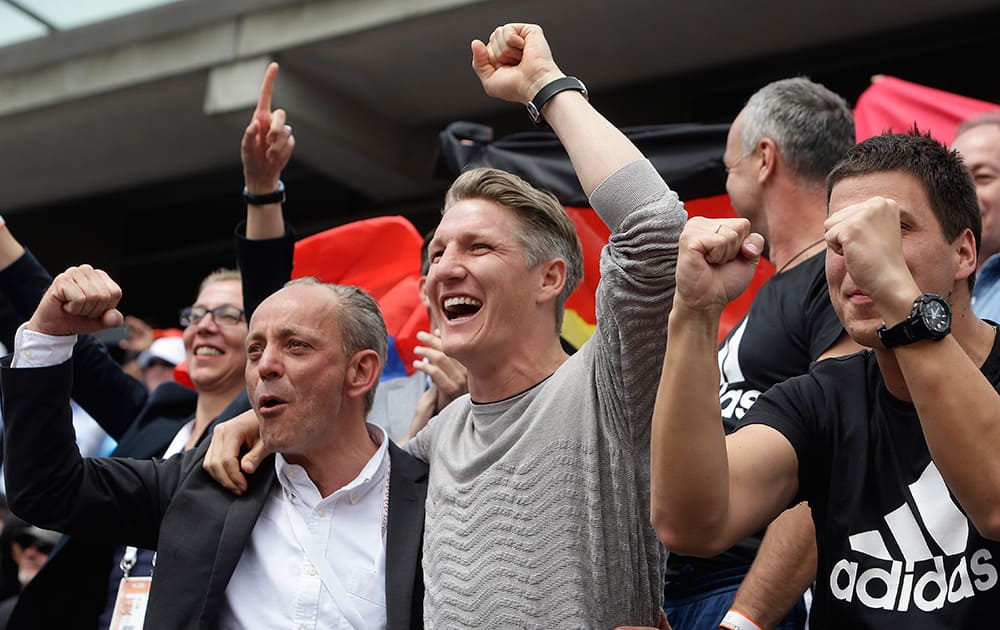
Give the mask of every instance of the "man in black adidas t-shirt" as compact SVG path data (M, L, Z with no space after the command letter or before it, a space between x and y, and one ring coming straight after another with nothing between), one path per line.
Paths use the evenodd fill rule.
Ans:
M788 506L804 499L812 506L819 556L811 628L954 628L988 624L999 605L1000 525L1000 354L993 326L977 318L970 309L971 276L975 273L980 221L973 185L959 158L928 137L886 134L852 148L828 178L830 217L826 222L827 274L833 306L852 339L875 350L819 363L808 374L777 385L759 398L737 431L726 438L718 423L719 399L714 384L719 375L714 346L719 311L747 285L764 240L742 220L692 219L682 236L675 301L668 324L670 337L654 419L652 461L652 519L667 548L710 556L759 528Z
M721 373L719 396L726 433L731 432L760 394L790 377L806 373L812 361L828 356L839 356L859 349L844 332L829 300L824 269L825 176L856 140L851 109L842 97L803 76L771 82L752 95L730 128L723 160L727 168L727 187L734 210L764 236L769 260L779 270L758 291L747 314L718 348ZM766 536L753 535L710 559L672 553L668 556L663 605L674 630L704 630L753 620L762 627L795 630L805 628L806 614L802 592L813 582L815 563L815 537L807 506L800 506L783 514L768 526Z

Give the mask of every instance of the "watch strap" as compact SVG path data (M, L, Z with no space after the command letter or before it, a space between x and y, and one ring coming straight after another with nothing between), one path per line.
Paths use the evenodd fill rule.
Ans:
M586 99L589 95L586 87L580 79L570 76L566 76L552 81L541 88L526 106L529 116L533 123L538 124L541 122L541 111L545 104L558 93L569 90L580 91Z
M261 206L276 203L283 203L286 201L285 188L283 182L279 179L277 188L274 192L258 195L249 194L248 188L245 185L242 192L243 201L249 205Z
M926 339L938 340L950 333L950 321L947 331L942 332L929 329L923 317L923 310L929 302L939 302L944 306L950 320L950 308L945 298L934 294L923 294L915 300L910 314L907 318L890 328L883 323L877 330L878 338L886 348L891 348L909 344Z
M911 316L890 328L886 327L884 323L877 330L878 336L880 340L886 348L891 348L912 343L926 337L921 337L920 330L922 322L914 321L912 313Z

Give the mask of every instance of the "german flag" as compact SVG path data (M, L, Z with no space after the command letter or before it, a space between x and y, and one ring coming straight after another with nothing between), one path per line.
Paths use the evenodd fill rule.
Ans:
M600 251L609 239L609 230L591 208L564 149L553 133L546 131L520 132L494 141L491 128L471 122L454 122L439 135L439 149L436 170L441 177L454 177L468 169L480 167L498 168L517 174L534 185L552 192L566 208L577 229L584 251L584 279L567 301L562 337L568 345L578 349L590 336L596 327L594 296L600 278L599 263ZM627 128L622 130L651 162L667 183L682 199L689 214L720 218L736 216L725 192L725 170L722 161L729 125L711 124L678 124ZM749 306L757 287L773 274L773 266L763 260L750 288L727 308L721 320L720 340L742 318Z

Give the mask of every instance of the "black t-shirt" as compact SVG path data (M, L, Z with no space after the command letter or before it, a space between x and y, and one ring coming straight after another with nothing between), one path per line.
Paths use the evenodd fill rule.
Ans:
M778 429L794 447L799 461L799 499L809 500L815 524L819 555L816 588L810 624L812 628L866 628L949 629L967 627L995 627L1000 601L998 582L1000 544L981 537L943 481L931 459L914 406L892 397L885 386L873 352L869 351L816 364L809 374L780 384L762 396L744 419L744 424L761 423ZM996 389L1000 386L1000 344L996 344L981 370Z
M776 384L794 376L805 374L812 362L836 341L843 330L830 301L825 274L825 253L820 253L783 273L775 275L760 287L747 314L739 324L731 330L719 348L720 381L720 400L726 433L732 432L759 395ZM749 566L754 559L762 537L762 533L743 541L720 555L707 559L671 554L668 560L668 578L687 575L693 576L737 566Z

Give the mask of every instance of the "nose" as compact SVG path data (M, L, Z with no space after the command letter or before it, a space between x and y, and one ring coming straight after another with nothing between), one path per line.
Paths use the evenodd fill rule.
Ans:
M279 377L282 373L283 368L280 353L274 345L269 344L261 353L256 366L259 376L263 380L267 380Z
M191 325L195 326L196 330L200 331L204 330L213 331L217 329L217 325L214 319L214 315L211 311L207 311L202 317L192 322Z
M464 277L466 271L463 260L456 248L450 246L445 248L436 261L431 266L428 276L434 275L436 281L442 281Z

